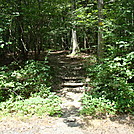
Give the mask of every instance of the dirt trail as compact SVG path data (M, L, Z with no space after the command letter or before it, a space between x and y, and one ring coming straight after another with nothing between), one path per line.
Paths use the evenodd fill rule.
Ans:
M13 117L0 119L0 134L134 134L133 126L133 122L134 118L131 116L114 117L110 117L105 119L94 119L91 117L81 117L79 114L79 110L82 108L80 100L85 90L88 90L88 86L86 83L86 72L83 65L83 60L79 57L75 57L75 58L67 56L67 54L63 52L54 52L49 54L49 59L51 67L55 70L55 78L53 81L53 87L62 100L62 102L61 106L63 111L63 115L60 117L43 117L39 118L34 116L29 119L20 117L21 118Z

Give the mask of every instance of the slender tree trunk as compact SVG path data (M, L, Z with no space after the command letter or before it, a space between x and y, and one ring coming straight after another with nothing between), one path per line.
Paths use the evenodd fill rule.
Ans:
M83 30L84 33L84 41L83 42L84 42L84 48L87 51L87 35L86 35L86 32L85 33L86 29ZM85 31L84 30L85 30Z
M23 22L22 7L21 8L22 4L21 6L22 2L23 1L19 0L18 3L18 10L20 15L17 17L18 29L18 44L21 51L20 54L20 59L25 60L27 59L27 50L26 45L24 41L23 32Z
M72 29L72 51L71 55L75 55L77 53L78 49L77 37L76 30Z
M103 0L98 0L98 25L99 23L98 30L98 50L97 48L98 59L101 59L103 56L103 40L102 27L101 29L103 16L102 14L103 6Z
M72 52L71 55L75 55L77 52L79 47L78 47L78 42L77 42L77 33L76 33L76 26L75 25L73 25L73 29L72 29ZM72 10L75 10L76 9L76 1L75 0L72 1L73 2ZM72 21L76 21L74 19L72 19ZM74 16L74 14L72 16ZM73 17L73 18L75 18Z

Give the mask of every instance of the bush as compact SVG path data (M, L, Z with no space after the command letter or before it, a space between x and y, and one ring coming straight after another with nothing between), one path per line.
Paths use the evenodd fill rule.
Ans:
M89 73L88 73L91 78L92 78L92 82L91 84L93 88L90 92L90 95L100 97L104 97L107 101L107 99L111 102L115 102L115 107L117 111L117 113L129 113L133 114L134 106L134 91L133 93L134 81L133 82L134 74L133 66L134 56L134 52L132 52L124 56L119 56L112 59L105 59L102 64L98 64L90 66L88 69Z
M59 114L61 113L60 102L60 100L58 96L51 92L51 83L50 81L52 76L50 67L48 65L47 61L35 61L31 60L26 62L23 66L23 67L18 65L18 63L14 63L10 64L7 68L7 66L0 67L0 102L1 100L0 107L0 114L6 114L4 115L10 114L15 115L13 114L23 115L27 115L31 116L32 115L38 115L40 116L46 114L50 115Z
M93 95L85 94L82 100L83 108L80 112L82 114L88 115L99 116L109 114L115 114L116 110L115 108L115 104L113 101L111 104L111 101L102 97L97 97L99 98L95 97L91 96Z
M11 96L9 95L18 96L18 95L24 98L26 98L30 97L30 95L34 93L38 93L43 96L44 92L46 93L48 91L44 91L46 90L51 86L50 79L51 79L50 68L47 63L47 61L36 61L30 60L25 63L23 68L21 67L20 67L21 69L14 70L15 66L18 63L14 63L8 67L6 66L1 67L0 70L0 100L3 101L9 98Z
M50 95L46 98L45 99L40 97L41 96L33 97L28 98L30 99L20 100L21 97L18 96L18 97L14 99L12 96L8 101L0 103L0 113L6 115L10 114L15 115L25 115L29 116L36 115L38 116L47 115L45 114L49 115L60 114L61 112L60 101L58 97L58 96L52 94Z

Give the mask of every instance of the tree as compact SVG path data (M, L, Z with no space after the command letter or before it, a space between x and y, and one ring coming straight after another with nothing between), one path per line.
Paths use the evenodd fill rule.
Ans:
M102 28L101 27L103 24L102 19L103 21L102 9L103 11L103 0L98 0L98 47L97 51L98 55L98 59L101 59L103 55L103 37L101 36L103 36L102 32Z
M75 28L73 28L72 31L72 53L71 54L72 56L76 54L79 48L78 45L77 40L77 36Z
M75 55L77 53L79 46L78 48L77 35L76 29L75 18L75 14L74 13L76 9L76 0L72 0L72 4L73 2L72 7L72 26L73 24L72 29L72 51L71 55Z

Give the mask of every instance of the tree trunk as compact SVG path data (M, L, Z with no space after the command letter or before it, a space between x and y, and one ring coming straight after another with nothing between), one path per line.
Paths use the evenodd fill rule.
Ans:
M21 51L20 54L20 59L25 60L27 59L27 50L25 42L24 44L23 30L23 22L22 7L21 8L22 4L21 6L22 2L21 0L19 1L18 2L18 10L20 15L17 17L17 23L18 27L17 25L18 31L18 45Z
M71 55L75 55L77 53L78 49L77 37L76 30L72 29L72 51Z
M103 37L102 30L101 26L103 25L102 22L103 17L102 13L103 7L103 0L98 0L98 26L99 24L98 29L98 50L97 48L98 59L101 59L103 56Z
M77 53L78 49L77 36L76 31L76 27L77 26L73 25L72 32L72 51L71 55L73 56ZM72 0L72 4L73 2L72 7L73 12L76 8L76 0ZM73 19L75 18L73 13L72 16L72 21L76 21Z
M84 50L87 51L87 36L85 30L86 32L86 28L83 32L84 32Z

